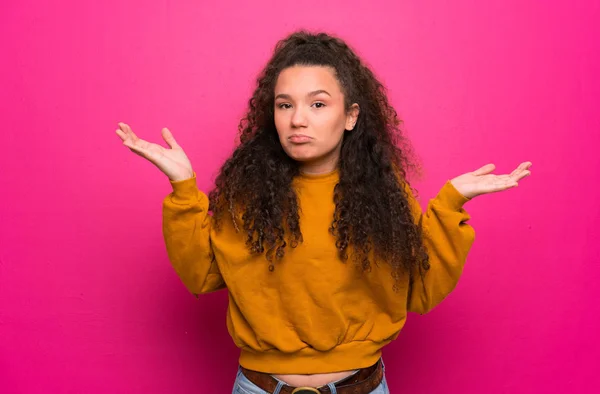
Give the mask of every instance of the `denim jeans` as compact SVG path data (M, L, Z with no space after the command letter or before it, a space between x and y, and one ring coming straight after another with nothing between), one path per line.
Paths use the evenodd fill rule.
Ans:
M238 370L232 394L271 394L261 389L246 378L239 367ZM382 382L370 394L390 394L385 376L385 366L382 361L383 372L384 374ZM282 386L284 386L284 382L280 381L279 382L278 386L272 394L279 394ZM337 382L333 382L328 384L332 394L337 394L334 384Z

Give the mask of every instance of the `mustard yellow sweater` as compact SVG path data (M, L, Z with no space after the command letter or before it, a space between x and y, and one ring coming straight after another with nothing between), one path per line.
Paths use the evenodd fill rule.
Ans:
M422 282L419 277L414 281L410 299L408 295L408 277L400 287L400 292L393 292L393 281L390 264L377 264L369 273L359 272L352 263L343 264L338 257L334 238L328 230L334 215L333 189L340 177L337 170L325 175L302 175L293 180L300 207L311 207L300 212L300 223L304 241L295 248L286 248L286 254L273 272L269 271L264 256L251 256L245 245L246 235L244 231L236 232L231 222L224 221L218 233L212 226L207 195L197 188L196 177L171 183L173 190L163 201L163 231L169 258L176 272L189 291L196 295L227 288L229 297L227 320L228 330L236 345L241 349L240 364L246 368L276 374L314 374L356 369L372 365L380 357L382 348L396 338L405 323L408 311L424 314L442 301L453 289L458 281L475 236L473 228L465 222L471 217L462 207L469 199L460 194L448 180L423 213L419 204L407 188L415 222L422 216L431 267Z

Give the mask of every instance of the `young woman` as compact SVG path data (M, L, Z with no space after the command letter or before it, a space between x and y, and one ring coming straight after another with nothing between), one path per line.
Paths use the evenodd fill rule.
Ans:
M456 286L475 236L463 204L477 196L514 188L522 178L529 175L530 162L524 162L509 175L493 175L492 163L447 181L423 214L407 178L410 169L417 168L410 154L409 144L399 128L399 122L381 84L344 41L329 35L299 31L280 41L259 78L245 118L240 122L240 143L221 169L214 189L208 195L197 189L196 174L187 156L166 127L161 133L169 149L140 139L122 122L116 132L125 146L156 165L169 179L173 190L163 202L163 230L170 262L187 288L196 295L227 288L229 296L227 329L241 351L240 364L233 393L388 393L380 350L398 336L409 311L424 314L443 300Z

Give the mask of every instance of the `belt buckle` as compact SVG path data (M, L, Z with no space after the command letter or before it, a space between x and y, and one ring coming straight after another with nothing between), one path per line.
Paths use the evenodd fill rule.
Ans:
M299 388L295 388L292 392L292 394L301 394L314 393L321 394L321 392L315 388L309 387L297 387Z

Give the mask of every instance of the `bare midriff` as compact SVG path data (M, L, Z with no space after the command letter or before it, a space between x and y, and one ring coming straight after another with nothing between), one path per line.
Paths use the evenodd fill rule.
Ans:
M355 369L350 371L346 371L330 373L306 375L287 374L281 375L272 375L276 378L284 382L288 385L295 387L318 387L326 385L329 383L341 380L355 373Z

